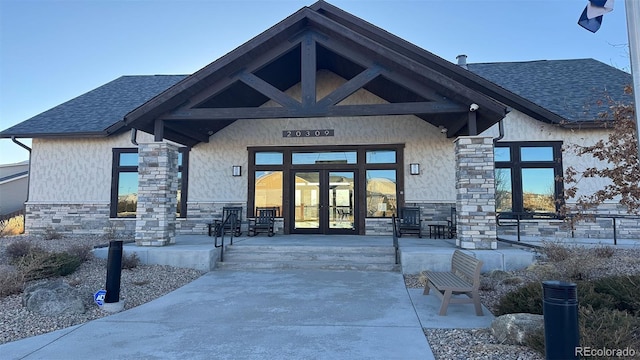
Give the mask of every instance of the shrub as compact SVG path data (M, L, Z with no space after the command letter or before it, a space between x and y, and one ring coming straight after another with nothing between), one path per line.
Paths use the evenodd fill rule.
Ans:
M74 272L81 265L82 261L77 256L66 253L29 252L29 254L18 259L16 263L19 270L23 272L25 280L28 281L48 278L51 277L68 275Z
M606 309L594 309L589 306L579 306L578 311L578 330L580 337L580 346L595 349L623 349L627 348L632 349L640 349L640 339L635 332L640 326L640 319L627 313L616 310ZM544 329L532 333L525 341L526 345L544 355L545 355L545 334ZM610 357L592 357L595 359L609 359Z
M640 315L640 275L626 276L623 275L619 276L613 276L595 280L591 283L594 290L597 293L610 296L613 303L609 308L627 312L636 316ZM594 303L594 308L598 309L595 305Z
M0 298L15 294L19 294L23 291L25 283L24 277L22 273L11 267L7 266L0 266Z
M632 276L612 276L590 281L582 281L576 282L578 303L583 306L588 306L595 310L615 310L628 312L632 316L640 315L640 275ZM542 285L537 282L532 282L508 293L501 299L497 307L498 316L509 313L525 313L542 314L542 306L543 294Z
M17 215L11 218L7 218L0 220L0 238L5 236L18 235L24 233L24 215Z
M6 248L6 253L9 257L10 261L13 262L22 257L37 249L32 244L25 240L21 239L10 243Z
M532 282L506 294L503 298L501 298L497 307L497 316L512 313L523 313L542 314L542 287L540 283L536 282Z
M590 347L596 349L606 348L611 349L622 349L629 348L637 350L640 349L640 339L635 332L640 326L640 319L622 311L607 309L594 309L589 306L580 306L579 311L579 321L580 343L583 347Z
M85 262L89 260L93 257L92 248L90 245L81 245L77 244L72 246L65 252L78 257L81 261L81 262Z
M596 257L601 258L612 258L615 252L615 249L609 246L598 246L594 248L593 247L593 252Z
M123 253L122 260L121 268L124 269L131 269L135 268L140 264L140 260L137 255L136 253L132 253L129 255Z
M480 280L479 290L484 291L491 291L495 290L499 282L498 280L490 277L481 277Z
M47 227L45 230L44 239L47 240L53 240L60 239L63 237L62 236L57 230L52 227Z
M547 260L551 262L559 262L567 259L571 256L571 251L565 246L561 244L555 243L545 243L541 250L542 254L546 256Z

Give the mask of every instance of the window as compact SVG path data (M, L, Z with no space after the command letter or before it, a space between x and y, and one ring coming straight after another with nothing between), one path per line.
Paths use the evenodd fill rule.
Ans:
M248 171L248 193L247 210L248 216L253 216L256 207L276 207L280 209L280 215L284 218L294 219L298 207L304 204L323 205L322 201L329 202L328 207L354 207L351 211L354 223L349 225L364 224L366 218L390 218L397 210L398 204L401 200L403 177L403 144L387 144L383 145L294 146L272 147L248 147L249 164ZM352 191L348 193L330 181L327 188L328 198L322 198L326 193L320 194L318 174L324 178L339 174L347 179L351 175ZM308 193L297 192L303 174L315 174L316 190L311 189ZM294 230L295 221L291 221L288 226ZM313 198L307 201L302 196L307 195Z
M114 218L120 218L135 217L136 213L138 196L138 155L137 148L118 148L113 150L113 166L111 203L110 216ZM186 217L186 213L188 168L188 148L180 148L178 156L178 163L179 167L178 172L177 213L177 217Z
M293 152L292 157L292 165L317 164L357 164L357 151L327 151L325 152Z
M390 217L397 212L397 192L396 169L390 169L386 170L366 170L366 201L367 205L366 214L367 217Z
M379 164L383 163L394 164L396 163L396 150L383 150L377 151L366 151L366 164Z
M562 176L561 142L497 142L494 152L495 166L496 212L534 212L555 213L562 202L563 194L562 182L557 180Z
M259 170L255 172L255 188L254 203L255 207L274 207L278 208L278 214L282 214L283 192L283 171Z

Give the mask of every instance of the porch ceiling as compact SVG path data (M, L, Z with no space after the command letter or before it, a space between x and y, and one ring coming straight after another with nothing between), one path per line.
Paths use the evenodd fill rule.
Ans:
M178 83L128 114L120 125L139 129L155 134L156 140L163 138L191 146L201 142L208 142L209 137L239 119L291 118L390 115L413 114L434 125L447 127L449 137L479 133L502 119L506 113L506 107L485 94L476 86L470 86L434 66L428 66L437 56L417 48L408 53L402 40L344 12L324 2L320 2L300 10L243 45ZM325 70L336 74L347 81L322 98L317 97L317 72ZM364 89L385 100L385 104L342 105L342 101L360 89ZM299 84L301 94L294 98L285 91ZM446 70L457 72L456 77L466 79L467 70L453 68ZM478 111L470 114L469 107L473 102L479 105ZM276 106L265 106L271 100Z

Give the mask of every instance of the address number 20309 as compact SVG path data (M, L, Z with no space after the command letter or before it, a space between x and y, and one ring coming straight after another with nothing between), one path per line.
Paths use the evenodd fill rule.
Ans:
M283 130L283 137L287 138L288 137L292 138L293 137L317 137L330 136L334 136L334 129L319 129L317 130Z

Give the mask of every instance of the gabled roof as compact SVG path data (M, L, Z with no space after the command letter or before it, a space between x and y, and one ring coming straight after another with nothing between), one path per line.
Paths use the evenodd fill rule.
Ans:
M126 114L144 103L180 80L184 79L187 75L153 75L151 76L123 76L31 118L1 132L0 137L14 137L33 138L48 136L107 136L112 133L108 130L122 120Z
M306 117L413 114L436 126L443 125L449 129L449 136L465 135L476 130L482 131L502 119L507 111L506 106L484 93L485 87L499 88L490 82L479 84L474 81L477 76L378 28L323 1L319 1L310 7L305 7L231 52L195 73L127 115L124 120L125 125L154 133L163 132L161 137L189 145L208 140L209 136L239 119L285 118ZM316 98L316 72L322 69L332 71L348 81L322 99ZM364 89L387 101L388 104L343 105L339 103L359 89ZM301 84L301 98L293 98L284 91L296 84ZM473 116L469 113L469 106L474 103L480 106ZM278 107L260 108L270 100L277 103Z
M478 102L478 131L486 129L505 115L507 105L539 120L563 125L593 121L601 110L591 105L602 98L600 89L604 83L611 96L621 92L622 85L631 83L631 75L591 59L479 64L468 64L468 70L441 58L323 1L305 7L224 56L191 75L124 76L1 132L0 137L108 136L131 128L137 128L150 133L160 132L163 137L187 145L208 141L210 135L239 119L258 119L272 117L287 117L414 114L435 125L446 125L449 137L468 134L469 104ZM315 73L319 70L329 70L347 81L323 99L315 99ZM339 103L361 87L389 102L382 105L343 106ZM299 83L303 94L295 99L284 91ZM275 107L260 107L268 101L276 103Z
M632 84L632 75L593 59L574 59L570 60L547 60L523 62L483 63L468 63L468 70L497 84L507 90L563 118L570 125L579 123L592 122L599 118L599 114L609 109L608 99L618 102L627 103L633 102L632 95L623 93L624 87ZM527 113L527 109L521 108L517 110Z

